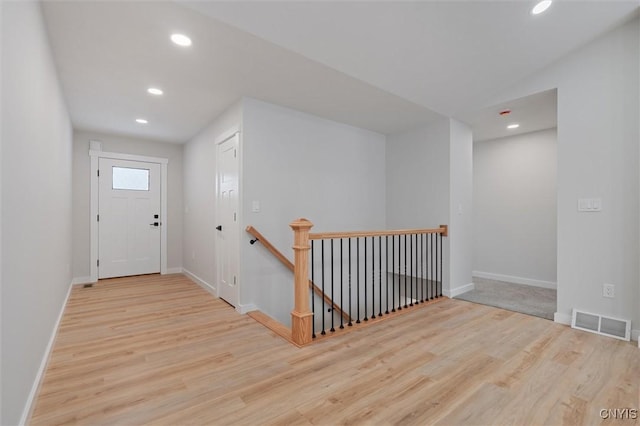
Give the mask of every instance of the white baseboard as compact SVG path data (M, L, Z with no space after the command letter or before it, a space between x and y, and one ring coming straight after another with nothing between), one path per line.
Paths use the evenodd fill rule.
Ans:
M252 304L244 304L246 305L239 304L237 310L240 314L245 314L252 311L258 310L258 307L254 304L250 303Z
M91 277L89 276L84 276L82 277L74 277L72 280L71 285L76 285L83 284L92 283Z
M179 274L183 272L183 268L181 267L176 267L172 268L169 268L166 270L166 274Z
M571 325L572 321L572 315L563 313L555 312L554 315L554 322L561 324L567 325Z
M555 282L545 281L521 277L499 274L492 273L480 271L472 271L472 275L475 277L507 282L517 284L534 286L544 288L557 289L557 283Z
M465 293L474 289L475 287L474 283L470 283L465 285L454 288L449 290L445 289L443 289L443 295L447 297L452 298L464 293Z
M182 269L182 273L184 274L207 291L213 295L213 296L218 297L216 287L207 282L191 272L184 268L180 268Z
M218 298L217 292L215 287L196 275L186 269L181 268L181 272L199 285L214 296ZM246 305L239 304L235 311L241 314L245 314L248 312L258 310L258 307L254 304L244 304Z
M71 291L74 285L73 280L72 280L67 291L65 298L55 323L48 343L43 356L41 363L23 410L19 425L26 425L30 417L33 407L34 400L38 392L44 373L46 369L55 340L61 320L70 296Z

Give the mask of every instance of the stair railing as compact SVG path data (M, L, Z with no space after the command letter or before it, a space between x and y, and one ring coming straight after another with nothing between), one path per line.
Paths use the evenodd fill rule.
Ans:
M301 346L309 343L319 336L325 336L358 324L374 322L401 311L405 311L422 304L442 299L443 251L443 237L448 236L448 225L442 225L438 228L361 232L310 233L313 224L306 219L298 219L290 224L294 234L294 308L292 312L292 341ZM318 302L308 294L309 281L314 282L322 296ZM335 312L343 313L336 318ZM331 309L324 309L327 303Z

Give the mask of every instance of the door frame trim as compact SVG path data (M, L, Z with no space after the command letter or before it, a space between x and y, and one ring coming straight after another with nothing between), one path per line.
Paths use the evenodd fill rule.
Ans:
M161 189L160 195L161 201L161 212L162 224L161 228L160 267L160 273L164 275L167 271L167 230L168 226L167 213L167 184L168 180L167 173L169 160L166 158L145 156L129 154L89 150L89 154L91 161L90 219L91 226L90 229L90 282L98 282L98 268L97 266L99 242L98 237L98 223L96 219L98 214L99 196L99 190L97 173L100 158L135 161L159 164L161 169L161 177L160 175Z

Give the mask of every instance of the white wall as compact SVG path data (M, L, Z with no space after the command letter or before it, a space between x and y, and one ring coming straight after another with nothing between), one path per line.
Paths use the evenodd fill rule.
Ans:
M449 224L449 119L443 118L427 126L400 134L388 135L386 154L386 188L387 200L386 207L387 229L398 229L435 227L441 224Z
M473 162L473 270L482 276L497 275L512 277L520 282L533 280L541 285L555 286L557 274L557 233L556 229L557 215L557 132L555 128L514 136L474 143Z
M215 213L216 181L216 139L232 128L241 129L242 121L242 103L238 102L232 106L184 146L183 159L184 216L183 237L183 266L186 271L195 276L211 287L215 287L216 274L215 239L215 228L216 222Z
M168 158L167 218L164 222L168 225L167 234L167 268L182 268L182 251L183 215L182 201L183 187L182 183L183 175L182 169L183 163L183 145L136 139L113 135L82 131L75 131L73 147L73 275L77 282L88 280L90 273L90 228L91 224L90 209L90 182L91 164L89 154L89 140L98 140L102 142L102 150L106 152L113 152L155 157Z
M473 149L472 132L466 124L450 119L450 147L449 164L450 188L449 235L447 239L449 244L450 280L448 289L444 287L450 297L464 290L468 290L473 281L471 276L473 259L472 243L473 239L472 204L473 180Z
M290 313L293 307L293 275L262 247L248 244L250 236L243 231L247 225L253 225L292 261L293 234L288 223L303 216L315 223L312 232L329 231L385 229L385 139L383 135L252 99L244 99L242 148L243 168L241 258L241 304L252 303L284 324L290 324ZM260 201L261 213L251 211L252 201Z
M3 2L2 21L2 84L2 298L2 353L1 360L2 382L2 416L0 423L10 425L19 423L40 369L48 345L71 282L71 254L72 250L71 211L72 201L71 184L72 132L66 107L60 88L38 2Z
M573 307L589 311L631 319L637 336L640 320L638 304L640 290L639 209L640 186L639 165L639 76L640 25L637 19L596 40L553 65L514 86L488 104L495 104L553 88L558 88L558 307L557 321L566 321ZM603 209L602 213L577 213L577 199L602 197ZM602 297L602 283L614 283L616 297L610 300Z

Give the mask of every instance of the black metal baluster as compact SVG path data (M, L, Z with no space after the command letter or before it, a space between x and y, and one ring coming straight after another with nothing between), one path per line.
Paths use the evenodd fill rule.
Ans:
M343 267L344 263L343 250L343 237L340 240L340 311L341 309L340 316L340 329L344 329L344 314L343 297L344 293L343 288Z
M376 317L375 312L375 238L373 235L371 238L371 250L372 258L371 262L372 272L372 278L371 283L372 287L371 291L372 297L372 312L371 319L374 319Z
M421 290L420 269L420 265L419 261L420 257L420 234L416 234L415 237L416 251L415 256L416 266L415 270L416 282L416 304L422 303L421 296Z
M435 250L434 263L434 280L436 283L436 288L438 297L442 297L441 287L438 282L438 278L437 274L438 268L438 234L435 234L434 237Z
M429 258L430 254L429 249L429 243L431 236L431 234L427 234L425 244L426 242L426 259L425 257L426 263L427 277L427 281L429 288L429 296L431 300L435 294L432 291L431 283L430 279Z
M414 278L415 304L419 304L420 302L418 283L418 236L416 233L413 237L415 246L414 253Z
M395 305L395 293L394 289L395 285L395 235L392 235L392 287L391 291L392 299L392 312L396 312Z
M429 280L429 265L428 258L429 254L428 247L429 237L429 233L424 236L425 241L424 252L425 272L425 276L426 298L427 301L431 299L431 292Z
M431 258L430 256L431 264L431 279L434 286L434 297L438 298L437 291L437 285L435 282L433 275L434 270L433 265L433 254L434 256L433 249L433 234L430 234L431 238L430 237L431 253Z
M360 248L359 250L360 245L359 240L360 242L360 238L356 238L356 261L357 283L356 287L357 293L357 318L356 322L358 325L361 321L360 320L360 285L360 261L359 256Z
M389 235L385 236L385 255L386 265L385 269L386 273L386 309L385 314L389 314L389 280L389 255L388 257L389 247L388 236Z
M420 271L420 257L421 253L420 240L420 235L416 234L416 245L418 248L418 253L416 253L416 277L420 276L421 272ZM423 296L422 289L420 288L419 290L420 294L418 298L418 303L422 303L424 301ZM419 284L421 288L421 280L418 280Z
M351 262L352 264L351 255L351 237L348 240L348 290L349 312L349 319L348 326L352 327L352 284L352 277Z
M415 253L414 251L415 267L414 269L415 273L414 277L415 285L415 292L416 296L415 299L415 304L419 304L420 302L419 289L418 284L419 286L418 276L419 278L418 267L418 234L414 234L415 246Z
M367 294L367 237L364 237L364 265L363 269L364 279L364 321L368 321L367 312L367 305L368 301Z
M330 249L331 255L331 305L330 309L331 315L331 327L330 331L335 333L334 320L334 316L335 318L333 306L335 305L334 300L334 241L335 240L331 239Z
M325 257L324 250L324 240L321 240L321 268L322 266L321 275L321 279L322 295L321 299L322 307L322 326L321 335L326 335L325 328L325 309L324 305L325 285L325 270L324 261Z
M439 283L440 287L440 295L442 295L442 285L443 281L442 276L443 272L442 265L442 257L443 259L442 252L442 234L439 234L440 248L439 254L440 258L439 256L440 269L439 267L440 275Z
M415 238L416 249L415 258L416 266L415 270L416 282L416 294L417 292L416 302L417 304L422 303L421 296L421 290L420 285L421 287L420 274L420 262L419 264L420 256L420 235L416 233Z
M429 296L429 299L432 299L434 294L433 293L432 284L430 280L430 271L429 264L430 266L429 259L430 254L429 249L429 242L431 235L432 234L427 234L426 239L426 255L425 259L426 267L426 277Z
M379 241L379 245L378 243L379 249L379 315L377 316L382 316L382 268L381 264L382 258L382 251L381 236L378 237Z
M402 273L401 264L401 257L402 247L401 249L402 244L401 235L398 235L398 290L398 305L397 309L400 310L402 309L401 292L402 280L401 271Z
M404 303L403 307L406 308L408 307L407 302L407 297L408 293L407 288L407 236L408 235L404 234L404 288Z
M312 319L313 317L312 324L312 338L316 338L315 329L315 295L313 291L311 291L311 298L312 312L313 314ZM311 240L311 280L314 284L315 286L314 275L314 240Z
M427 234L425 241L426 254L425 258L426 268L426 283L429 295L429 299L433 299L434 294L433 291L432 284L430 280L429 257L430 256L429 247L429 241L431 237L431 234Z
M425 288L425 301L429 301L429 296L428 279L427 275L425 272L426 254L425 241L427 241L428 237L428 235L423 235L422 247L423 251L422 255L423 265L422 263L423 275L423 284Z
M409 306L413 306L413 301L414 297L413 290L413 283L414 279L413 274L413 239L411 234L408 235L409 239L409 245L410 249L409 256L409 272L410 294L410 301Z
M420 275L421 279L420 284L422 287L422 300L426 302L428 299L429 301L429 296L426 292L426 290L424 284L424 234L420 234Z
M420 285L422 292L422 300L423 302L430 299L428 294L425 298L424 274L424 234L420 234Z

